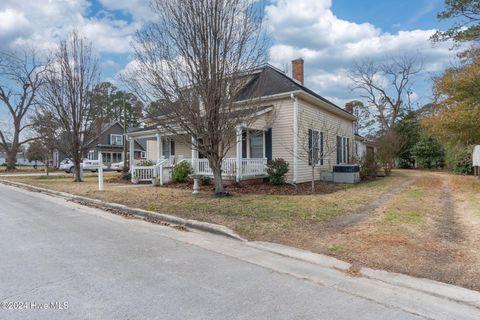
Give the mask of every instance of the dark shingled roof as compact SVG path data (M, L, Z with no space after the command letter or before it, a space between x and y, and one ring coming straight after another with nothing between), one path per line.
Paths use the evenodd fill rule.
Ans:
M350 114L342 108L301 84L297 82L281 71L270 65L265 65L255 74L238 96L238 101L284 93L301 90L341 110L346 113Z
M246 85L240 92L237 98L237 101L242 101L254 98L264 97L273 95L301 90L334 107L351 116L351 114L327 99L294 80L283 72L272 66L267 64L257 69L249 74L245 75L246 80ZM156 125L140 128L130 128L128 131L129 133L156 129Z

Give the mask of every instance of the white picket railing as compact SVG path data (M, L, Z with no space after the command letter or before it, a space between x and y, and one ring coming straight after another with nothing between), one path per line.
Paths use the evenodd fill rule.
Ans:
M163 185L163 168L172 166L172 159L163 159L153 166L134 166L132 172L132 182L150 181L155 178L160 178L160 184ZM240 177L243 178L262 177L267 176L267 159L257 158L251 159L241 159L241 166ZM193 170L193 174L199 176L213 176L213 173L210 167L207 159L182 159L177 164L184 162L188 162L191 166ZM227 177L237 177L237 158L227 158L223 160L222 167L222 176Z
M254 159L241 159L241 177L248 177L267 176L266 168L267 170L267 159L256 158ZM192 167L194 175L212 176L213 173L210 167L207 159L185 159L182 161L186 161L190 163ZM237 169L237 158L227 158L223 160L222 167L222 175L225 177L236 177Z
M151 181L155 176L155 166L135 166L132 171L132 182L139 181L137 182L144 181Z
M254 159L242 159L241 162L241 176L247 177L266 176L267 174L267 159L256 158Z

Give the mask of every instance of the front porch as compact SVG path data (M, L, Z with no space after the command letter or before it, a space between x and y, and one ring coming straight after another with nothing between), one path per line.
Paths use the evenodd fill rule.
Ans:
M193 141L187 145L183 142L181 145L179 141L186 141L185 136L181 139L177 139L178 137L160 132L158 128L152 128L145 130L140 130L127 134L129 142L129 146L133 147L136 139L150 139L151 144L146 145L151 147L147 154L147 160L153 161L153 165L142 165L141 161L130 158L130 164L131 182L135 184L141 182L150 182L161 185L168 183L171 179L171 174L173 166L180 163L185 162L189 163L192 169L194 178L204 176L213 177L213 173L209 164L208 159L202 157L200 153L193 147ZM268 131L254 129L238 128L236 135L236 144L223 160L222 165L222 178L237 181L262 178L267 176L267 159L266 155L272 151L266 150L265 141ZM185 155L188 151L189 155Z

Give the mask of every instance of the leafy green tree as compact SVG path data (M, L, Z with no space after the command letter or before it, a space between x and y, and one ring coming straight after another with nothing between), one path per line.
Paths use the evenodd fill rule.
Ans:
M437 31L432 37L432 41L445 41L452 40L458 43L474 41L477 42L480 40L480 0L445 0L445 10L441 12L437 15L438 19L443 20L451 19L455 21L454 25L446 31Z
M444 151L442 145L436 140L430 137L422 136L420 140L411 148L411 152L412 156L417 164L425 168L436 168L443 167L444 163Z
M460 174L473 174L472 159L473 145L465 146L455 143L450 143L445 144L445 162L448 169L455 173Z
M45 147L40 141L37 140L30 143L26 152L26 156L29 161L31 162L35 161L35 165L38 161L48 161L48 151Z
M410 111L399 122L395 127L395 130L399 137L403 142L403 143L398 155L399 165L402 168L411 168L415 166L415 159L412 153L412 147L419 141L422 134L422 128L419 120L419 116L418 112Z
M91 102L95 109L97 117L101 119L102 122L109 122L118 121L127 128L139 126L143 117L142 113L143 105L139 99L134 94L120 90L112 84L108 82L102 82L95 87L90 93Z

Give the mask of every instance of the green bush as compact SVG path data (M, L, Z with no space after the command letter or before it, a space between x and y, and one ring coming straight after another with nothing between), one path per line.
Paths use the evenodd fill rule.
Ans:
M444 151L442 145L437 141L432 138L424 136L411 148L411 153L416 163L424 168L429 168L427 169L435 168L439 168L444 166Z
M143 160L139 162L138 165L139 166L153 166L156 164L153 161L149 160Z
M288 173L289 169L289 164L284 159L278 158L280 159L275 159L270 161L268 164L267 171L269 182L275 185L280 185L285 184L285 175Z
M122 173L120 177L121 177L122 180L131 180L131 173L129 172L126 172Z
M200 184L203 185L210 185L212 181L212 179L208 176L202 176L198 179L200 180Z
M193 171L190 164L189 163L184 161L177 164L173 167L172 172L172 182L176 182L180 183L187 182L188 180L189 174L190 176L193 172Z
M473 174L472 160L473 146L464 146L453 144L447 144L445 148L445 161L447 168L455 173L460 174Z

